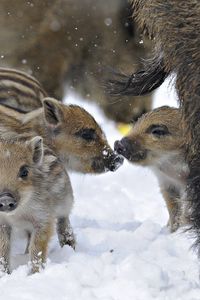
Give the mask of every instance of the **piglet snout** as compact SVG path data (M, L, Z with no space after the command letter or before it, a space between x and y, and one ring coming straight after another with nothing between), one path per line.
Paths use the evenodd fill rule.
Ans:
M113 172L117 170L123 163L124 160L122 156L119 155L114 152L113 153L109 155L108 162L107 166L109 170Z
M4 193L0 193L0 212L9 212L13 210L17 207L17 202L15 198L11 193L7 192L2 192Z
M126 148L122 142L120 141L115 141L114 146L114 150L119 154L123 155L126 150Z

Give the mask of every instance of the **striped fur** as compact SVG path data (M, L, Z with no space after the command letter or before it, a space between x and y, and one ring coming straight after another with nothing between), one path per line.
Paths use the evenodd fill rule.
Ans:
M38 108L42 106L42 99L48 96L46 92L38 81L33 77L24 72L13 69L7 68L0 68L0 104L10 108L13 108L18 111L24 113L31 111Z

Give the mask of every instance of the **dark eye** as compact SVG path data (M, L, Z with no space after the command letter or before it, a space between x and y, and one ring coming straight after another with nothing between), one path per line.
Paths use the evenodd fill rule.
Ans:
M145 132L150 133L157 137L166 136L164 135L169 135L170 133L167 127L168 126L162 125L151 125L147 130L147 131Z
M84 129L82 129L78 131L75 135L78 136L87 141L92 141L96 139L96 134L94 129L86 128Z
M21 179L26 179L28 177L29 171L27 166L22 166L19 171L18 177L23 178Z

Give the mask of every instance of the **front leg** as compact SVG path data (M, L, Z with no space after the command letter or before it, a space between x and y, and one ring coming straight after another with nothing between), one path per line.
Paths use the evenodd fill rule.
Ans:
M76 243L72 228L68 217L59 217L57 220L57 232L60 245L62 248L64 245L68 245L71 246L75 251L75 245Z
M27 243L26 247L25 252L24 254L28 254L29 253L29 249L31 240L31 234L28 230L26 233L27 237Z
M38 272L43 268L46 261L48 246L48 244L52 235L53 231L53 221L50 221L44 225L40 227L35 228L31 236L30 248L29 249L30 253L31 265L31 272L32 274Z
M0 272L8 273L9 275L10 271L9 261L10 251L10 244L11 228L10 226L3 224L4 225L0 225Z
M169 188L162 190L161 191L168 209L169 215L169 219L168 224L167 224L169 228L171 233L175 232L180 226L181 207L180 202L180 196L176 190L172 187L169 187Z

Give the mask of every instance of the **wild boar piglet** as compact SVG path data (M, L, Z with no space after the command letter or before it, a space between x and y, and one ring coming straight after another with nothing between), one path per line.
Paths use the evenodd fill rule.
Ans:
M10 269L9 261L11 240L10 240L12 229L17 228L26 232L30 237L30 242L29 249L31 264L31 272L34 273L39 271L44 265L46 259L48 244L52 234L56 219L57 219L57 229L60 245L69 244L74 247L74 240L69 221L69 216L73 203L73 196L70 181L66 172L63 166L51 150L43 146L43 141L41 137L37 136L33 138L13 139L7 140L1 139L0 142L0 267L1 271L9 273Z
M142 166L147 166L151 168L158 180L161 192L165 200L169 214L169 220L168 225L171 232L176 231L182 222L183 216L183 210L184 194L186 186L186 180L188 173L188 166L185 161L185 146L181 115L180 109L163 106L143 115L136 123L129 134L120 141L115 141L115 150L133 163Z
M104 132L91 114L81 107L76 105L65 105L54 99L50 98L43 98L43 107L26 114L21 113L9 108L0 105L0 135L4 135L8 132L11 132L19 134L29 134L42 136L46 145L55 152L65 166L67 170L71 170L83 173L102 173L108 171L115 171L123 164L123 158L113 151L109 145Z

